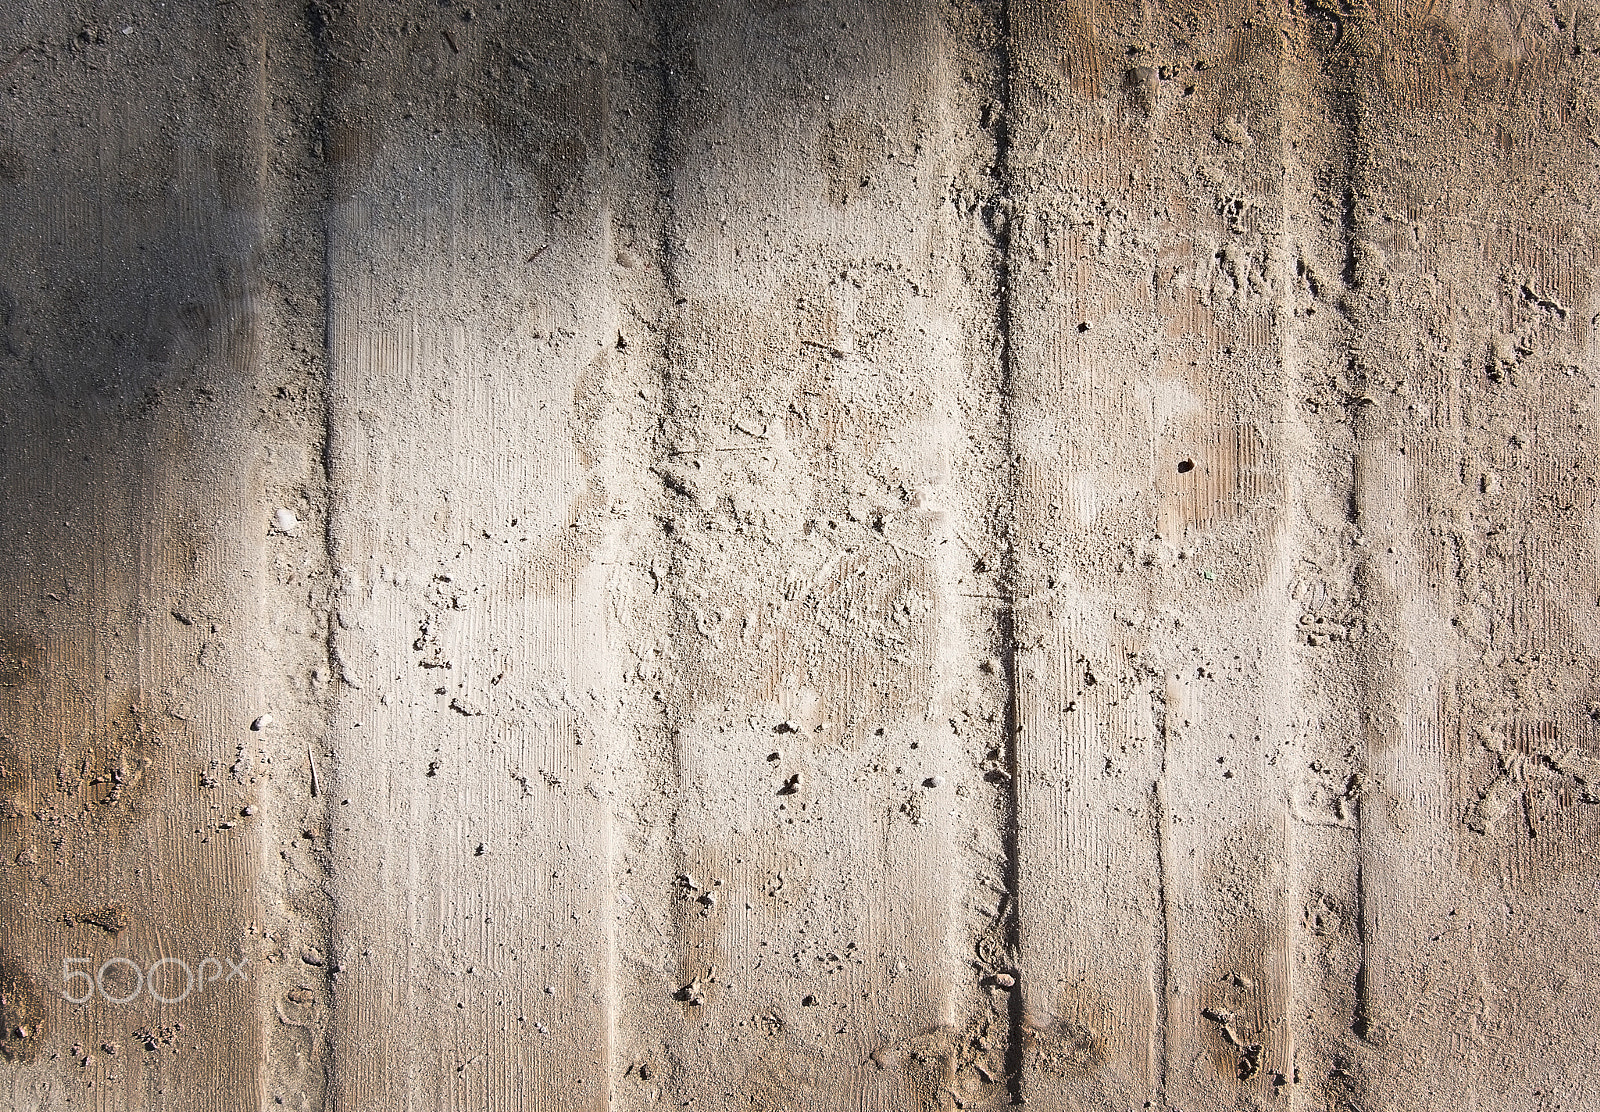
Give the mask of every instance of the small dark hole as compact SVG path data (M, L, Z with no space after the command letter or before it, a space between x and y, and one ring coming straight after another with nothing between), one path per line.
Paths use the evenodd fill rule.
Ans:
M1077 327L1077 332L1082 333L1087 332L1090 328L1090 324L1086 322L1080 322Z
M1183 474L1187 473L1193 470L1195 466L1194 460L1189 459L1181 460L1177 465L1177 469L1178 473Z

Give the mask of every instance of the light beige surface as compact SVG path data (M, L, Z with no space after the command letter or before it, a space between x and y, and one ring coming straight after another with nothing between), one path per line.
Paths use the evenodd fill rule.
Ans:
M0 835L0 1107L31 1109L912 1109L1579 1109L1593 1106L1596 816L1595 235L1600 15L1575 6L747 2L531 4L217 2L82 10L42 1L0 17L0 490ZM131 962L168 978L211 957L243 966L171 1004L128 994ZM70 970L108 970L84 1005Z

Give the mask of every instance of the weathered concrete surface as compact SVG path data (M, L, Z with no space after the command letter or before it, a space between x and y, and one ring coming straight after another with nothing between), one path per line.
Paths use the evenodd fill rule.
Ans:
M1140 21L1138 9L1077 17L1050 4L1016 4L1009 29L1019 49L1007 157L1015 210L1008 230L1012 372L1010 435L1017 463L1014 518L1020 929L1024 1007L1022 1093L1051 1106L1085 1098L1112 1108L1132 1094L1186 1109L1268 1099L1293 1073L1291 851L1287 785L1300 761L1290 754L1293 539L1289 511L1296 319L1287 308L1291 154L1297 27L1251 21L1251 6L1218 10L1203 29Z
M277 770L250 724L273 661L262 648L269 551L256 411L267 291L260 278L265 190L259 29L216 5L198 4L158 33L121 34L124 23L26 7L5 16L5 113L0 158L5 217L0 223L0 374L3 378L3 618L0 894L0 1002L6 1107L216 1108L259 1103L269 1032L258 1003L259 978L216 979L173 1008L136 993L158 960L261 959L261 809L276 792ZM188 978L175 962L154 969L150 984L161 996L181 996ZM227 1079L224 1088L194 1085L204 1075Z
M606 603L621 522L604 479L606 398L626 358L612 238L623 176L606 172L614 147L636 148L638 138L616 132L610 98L627 95L609 67L629 62L616 11L534 12L443 22L437 4L339 7L320 30L328 68L329 555L335 582L330 664L341 686L330 728L330 886L333 902L335 1104L350 1107L604 1107L608 1098L614 974L610 804L606 783L619 678L607 640Z
M230 3L69 8L51 0L0 17L0 484L0 788L0 1105L17 1108L784 1108L1553 1109L1594 1105L1592 840L1597 789L1594 254L1600 14L1578 6L966 2ZM207 957L217 978L177 1001L132 994L132 961L170 998Z

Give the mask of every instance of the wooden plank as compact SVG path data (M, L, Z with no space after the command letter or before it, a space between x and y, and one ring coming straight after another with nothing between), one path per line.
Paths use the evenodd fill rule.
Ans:
M272 678L248 649L263 632L258 602L268 554L268 511L254 482L260 443L253 421L262 348L260 293L262 94L254 26L230 18L227 5L199 3L109 24L44 4L9 13L4 44L7 108L0 129L6 216L0 222L0 474L7 521L0 538L0 1046L0 1103L10 1108L227 1109L262 1103L262 1039L257 982L261 821L241 813L270 794L269 772L248 728L255 702ZM242 975L217 977L224 960L244 965Z
M1292 542L1285 444L1293 336L1283 305L1291 268L1285 249L1285 39L1280 26L1240 6L1192 20L1109 6L1018 5L1012 9L1009 174L1015 209L1009 237L1012 436L1017 455L1015 684L1023 1095L1048 1107L1118 1107L1145 1100L1176 1108L1234 1107L1271 1098L1293 1078L1288 801L1280 763L1288 743L1288 575Z
M669 62L663 266L672 303L660 387L661 431L650 460L664 536L641 553L662 581L638 617L644 695L657 698L659 749L643 752L640 781L667 785L667 801L641 804L660 855L640 854L623 890L647 908L625 949L648 956L640 996L627 1011L626 1099L712 1107L904 1108L1003 1098L1006 995L980 983L1008 969L1002 946L974 951L972 933L992 935L1006 880L994 824L997 795L977 767L999 742L999 679L979 668L994 635L990 581L973 567L997 564L980 510L995 464L968 440L975 420L992 437L994 349L982 342L990 261L973 213L948 202L972 182L961 169L982 146L980 86L962 86L961 63L983 66L968 31L923 4L707 5L666 16L661 50ZM977 406L963 412L962 390L987 378Z
M609 1101L612 1024L611 824L606 782L617 668L608 641L606 586L622 515L607 477L606 399L626 370L617 198L607 168L612 142L640 142L626 132L628 57L618 49L620 30L639 20L630 5L502 11L372 4L335 12L321 31L330 80L325 114L333 183L329 221L330 549L336 577L331 665L339 690L321 773L327 793L336 912L334 1048L337 1103L354 1108L599 1108Z

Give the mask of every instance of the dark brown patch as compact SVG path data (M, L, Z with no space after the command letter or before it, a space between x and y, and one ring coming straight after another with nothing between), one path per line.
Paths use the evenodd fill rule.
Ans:
M1412 45L1420 61L1436 67L1441 71L1451 71L1460 65L1462 55L1461 38L1458 30L1445 22L1435 19L1426 22L1417 30Z
M845 117L830 119L822 131L819 141L819 161L828 181L828 199L833 205L842 207L871 186L873 175L886 158L887 133L882 121L858 112Z
M116 815L131 815L150 787L150 774L163 740L157 730L132 708L138 702L130 700L130 709L124 716L109 723L76 752L63 758L56 768L56 788L61 794L76 797L87 810L90 818L107 820Z
M31 1062L37 1054L42 1038L43 1010L40 991L18 960L9 955L0 955L0 1055L8 1061Z
M13 184L22 181L28 171L27 157L21 149L9 143L0 143L0 180L8 184Z
M870 1057L870 1061L881 1070L897 1070L906 1082L901 1099L916 1102L925 1108L944 1107L943 1095L954 1091L958 1064L963 1055L963 1041L953 1028L934 1027L895 1045L878 1049Z
M13 631L2 631L0 635L0 688L17 688L26 685L36 685L40 674L41 648L28 637Z
M101 907L66 915L63 920L69 925L87 924L97 927L109 934L115 935L131 924L131 918L127 908L122 904L112 903Z
M1044 1027L1026 1026L1022 1032L1024 1057L1029 1067L1047 1075L1065 1078L1089 1077L1098 1073L1104 1065L1106 1049L1104 1036L1079 1022L1056 1018Z
M1230 1074L1243 1083L1259 1078L1267 1064L1268 1037L1274 1020L1267 985L1271 974L1267 957L1274 944L1270 930L1241 926L1240 937L1236 937L1233 960L1215 967L1212 975L1196 994L1202 1017L1215 1033L1210 1045L1212 1064L1220 1076Z
M1107 76L1115 71L1115 45L1102 42L1094 15L1079 4L1062 5L1028 5L1014 17L1013 39L1021 45L1017 62L1018 76L1055 99L1064 99L1069 93L1083 100L1097 100L1106 94Z

